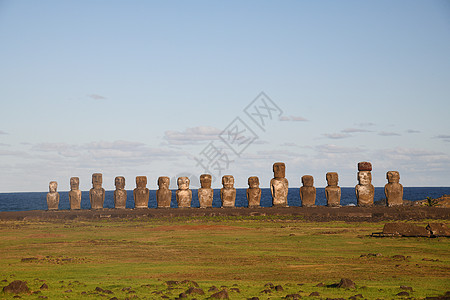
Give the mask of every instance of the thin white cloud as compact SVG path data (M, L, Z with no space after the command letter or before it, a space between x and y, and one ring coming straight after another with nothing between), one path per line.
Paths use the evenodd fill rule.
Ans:
M292 116L280 116L279 119L281 121L290 121L299 122L308 121L307 119L301 116L294 116L290 115Z
M279 146L286 147L297 147L299 146L295 143L290 142L287 142L283 143Z
M411 134L417 133L420 133L421 131L416 130L412 129L409 129L404 132Z
M322 135L330 139L342 139L352 137L352 135L347 133L333 133L329 134L324 134Z
M252 144L257 144L261 145L270 144L270 142L266 140L262 140L258 139L254 141L253 140Z
M97 94L90 94L86 96L88 97L95 100L100 100L107 99L107 98L101 95Z
M0 143L0 146L3 147L9 147L12 145L4 143Z
M358 128L348 128L341 130L341 132L346 133L358 133L369 132L373 132L371 131L366 129Z
M175 131L169 130L165 132L164 138L169 144L180 145L198 144L200 142L218 140L219 138L219 134L223 131L214 127L206 126L197 126L199 127L188 128L183 131Z
M374 126L377 124L370 122L363 122L361 123L356 123L355 125L359 126L360 127L367 127Z
M400 134L398 133L392 132L382 131L378 133L378 135L383 136L400 136Z
M450 135L439 135L434 138L440 139L446 142L450 142Z
M332 144L322 144L324 145L319 145L315 147L315 150L320 153L342 153L346 154L353 153L361 153L367 151L363 149L358 147L344 147Z
M0 130L0 135L4 135L8 134L8 133L2 130Z

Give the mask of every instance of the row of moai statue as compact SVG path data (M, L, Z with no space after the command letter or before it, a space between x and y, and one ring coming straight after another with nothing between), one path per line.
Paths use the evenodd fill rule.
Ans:
M374 187L371 183L371 175L372 165L368 162L359 162L358 167L358 184L355 189L358 206L365 207L373 206L374 200ZM274 178L269 182L272 196L272 205L276 207L287 207L288 181L285 177L285 163L278 162L273 165ZM385 186L385 193L388 206L397 206L403 204L403 187L399 182L400 177L398 171L388 171L387 176L388 182ZM338 173L329 171L326 175L327 185L325 191L328 207L340 207L341 189L338 185ZM304 207L310 207L315 206L316 194L313 175L304 175L301 179L303 185L300 189L300 198ZM105 198L105 191L102 187L102 174L96 172L92 177L93 188L90 189L89 194L92 209L102 209ZM133 196L136 208L148 208L149 196L149 190L147 186L147 176L136 176L136 187L133 191ZM213 197L213 189L211 188L212 176L208 174L202 174L200 178L201 186L198 190L198 198L201 208L212 207ZM180 177L177 179L178 189L176 193L176 200L179 208L191 208L192 192L189 187L190 181L188 177ZM222 207L235 207L236 193L234 186L234 176L226 175L222 177L223 187L220 192ZM170 208L172 192L169 188L170 182L170 177L163 176L158 178L158 189L156 193L156 197L158 208ZM261 194L258 177L254 176L248 178L248 186L247 193L248 207L253 208L260 206ZM127 193L125 189L125 178L120 176L115 178L114 204L115 208L125 208L127 197ZM78 177L71 177L70 184L69 200L71 209L81 209L81 194ZM52 181L49 185L49 192L47 196L48 210L54 210L59 208L59 195L57 191L57 181Z

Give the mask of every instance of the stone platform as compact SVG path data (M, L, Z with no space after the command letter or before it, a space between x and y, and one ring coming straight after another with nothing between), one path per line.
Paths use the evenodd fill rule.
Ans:
M128 219L145 218L199 217L224 216L290 216L308 221L364 221L375 222L387 220L422 220L426 219L445 220L450 220L450 208L424 207L414 207L410 206L398 207L341 207L337 208L321 206L316 207L275 207L253 208L173 208L157 209L153 208L135 209L110 209L86 210L26 211L0 212L0 220L69 220L78 219L83 220L108 219L123 218Z

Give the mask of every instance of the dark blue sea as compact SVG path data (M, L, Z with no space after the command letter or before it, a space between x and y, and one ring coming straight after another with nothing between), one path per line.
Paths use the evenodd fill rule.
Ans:
M22 193L0 193L0 211L47 210L46 196L47 192L24 192ZM404 187L404 199L414 201L426 199L426 197L437 198L445 194L450 194L450 187ZM343 187L341 190L341 205L345 206L350 205L356 205L356 199L354 187ZM288 206L301 206L301 202L299 194L299 188L289 188L288 201ZM246 189L237 189L236 204L237 207L243 207L247 206ZM262 189L261 204L262 208L271 206L271 193L269 188ZM68 194L68 192L59 192L60 198L59 209L66 210L70 208ZM326 205L325 188L317 188L316 201L316 205ZM114 208L113 191L106 191L104 208ZM82 209L90 209L89 195L89 191L83 191L81 205ZM156 197L156 190L150 190L149 208L157 208ZM374 201L385 199L384 191L384 187L376 187ZM213 207L221 207L220 194L220 189L215 189L214 194ZM131 189L127 193L127 208L134 208L133 193ZM197 190L193 189L192 207L199 207L199 203L197 195ZM177 207L174 189L172 193L172 207Z

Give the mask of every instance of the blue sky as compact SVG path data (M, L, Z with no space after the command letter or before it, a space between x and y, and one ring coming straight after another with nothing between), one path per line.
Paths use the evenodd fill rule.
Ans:
M219 171L210 166L212 175L234 174L237 187L246 187L248 176L260 176L261 187L268 187L274 161L286 162L286 174L291 187L299 187L301 175L314 175L316 187L326 186L325 173L333 170L340 174L340 186L355 186L358 161L372 161L374 186L384 186L386 171L399 170L403 186L450 186L450 4L446 1L115 1L0 1L0 192L25 191L46 191L50 180L58 181L60 190L68 190L70 176L79 176L82 190L91 188L91 173L104 173L104 188L113 189L115 176L126 176L126 189L135 188L135 176L147 175L150 189L155 189L158 176L176 177L184 173L196 177L206 171L196 161L210 144L228 158L228 165ZM237 116L256 137L238 156L219 138ZM265 118L264 131L243 111L262 91L280 110ZM212 186L220 187L220 177Z

